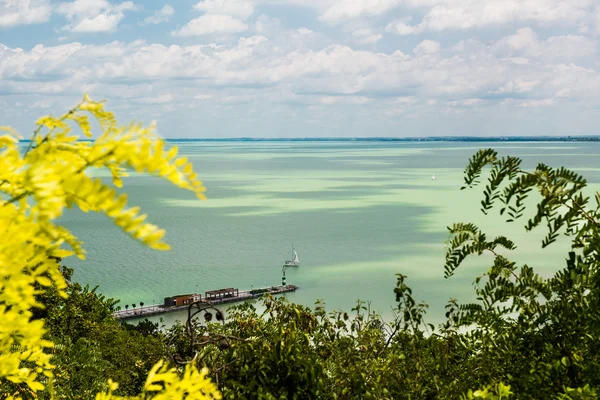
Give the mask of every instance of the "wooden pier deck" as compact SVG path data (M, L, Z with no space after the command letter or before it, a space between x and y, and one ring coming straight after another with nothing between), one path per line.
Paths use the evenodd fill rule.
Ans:
M121 320L142 318L171 312L186 310L189 306L189 304L185 304L173 306L165 306L161 304L157 304L153 305L141 307L133 309L114 311L113 316L117 319ZM249 300L261 297L267 293L275 295L290 292L294 292L298 287L294 285L286 285L284 286L274 286L263 288L259 288L251 290L240 290L238 296L228 297L210 300L213 305L218 305L227 303L240 302ZM257 291L262 291L260 294L255 292ZM256 293L250 293L253 291Z

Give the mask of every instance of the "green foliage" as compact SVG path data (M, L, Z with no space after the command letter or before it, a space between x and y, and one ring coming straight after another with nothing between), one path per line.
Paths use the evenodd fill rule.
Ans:
M50 350L55 364L54 375L46 392L41 394L42 399L53 394L55 399L87 399L108 388L108 379L119 382L119 387L114 394L131 395L141 393L147 374L155 363L165 356L162 334L158 331L158 324L145 321L136 326L118 323L111 314L117 309L117 301L104 296L95 289L70 281L73 270L66 267L61 268L67 284L66 292L68 297L60 296L56 287L38 288L37 300L44 308L33 310L34 318L43 318L47 329L47 338L55 344Z
M308 310L300 306L290 306L279 300L270 300L265 303L267 310L260 317L250 303L237 307L228 323L224 326L219 323L210 323L206 326L195 324L194 328L199 330L199 347L191 348L182 334L185 329L181 326L176 326L171 329L171 351L176 355L175 360L192 358L197 349L197 362L211 366L216 382L227 382L222 391L223 398L243 398L247 396L262 398L315 398L323 388L318 378L322 375L322 368L315 353L311 351L309 336L304 334L315 326L315 319Z
M466 396L462 396L462 399L468 400L479 399L485 399L496 400L507 399L513 394L510 390L510 386L505 385L502 383L497 384L499 385L488 386L483 389L474 391L469 390Z
M460 391L456 378L468 375L461 365L468 355L454 338L443 339L437 335L424 335L422 330L427 329L422 319L424 305L414 303L407 287L403 286L405 277L399 276L398 298L398 317L394 323L386 323L363 302L359 301L350 314L342 311L326 312L321 302L313 309L289 303L283 298L275 299L267 295L262 301L264 311L260 314L251 302L231 308L225 324L191 320L188 326L177 324L167 333L170 356L174 361L184 363L192 360L200 366L210 364L213 380L218 383L223 398L289 399L386 399L409 398L448 398ZM187 331L191 328L195 331L197 340L191 343Z
M501 203L500 214L508 213L508 223L521 218L526 211L523 202L533 189L541 195L535 211L525 227L529 231L545 223L548 232L542 242L543 247L553 244L561 233L572 238L572 250L568 255L565 267L550 278L544 279L527 265L519 267L508 259L504 252L516 248L510 240L501 237L489 242L481 231L472 224L456 224L449 229L451 235L446 252L446 277L450 277L467 257L490 252L495 260L488 272L475 280L478 303L459 305L455 320L456 326L470 329L463 336L465 345L476 352L465 367L472 369L473 377L482 385L497 381L507 382L520 398L572 398L570 396L587 396L600 386L600 361L598 356L600 339L600 315L597 311L600 297L599 253L600 235L598 217L600 202L600 195L596 194L597 205L593 208L588 208L589 198L583 193L586 183L584 178L564 168L554 169L540 163L533 172L520 170L520 159L509 157L499 159L495 151L488 149L474 155L465 171L465 183L468 188L478 184L484 166L490 166L491 170L485 190L482 211L486 214L497 202Z

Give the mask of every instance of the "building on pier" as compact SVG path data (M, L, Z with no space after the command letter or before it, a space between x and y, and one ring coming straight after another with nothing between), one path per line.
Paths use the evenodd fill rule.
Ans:
M219 300L226 298L237 297L239 296L239 290L236 288L227 288L223 289L215 290L205 292L205 298L204 298L206 301Z
M164 306L166 307L173 306L177 306L181 305L190 304L197 301L201 301L201 294L183 294L181 295L177 295L170 297L164 297Z

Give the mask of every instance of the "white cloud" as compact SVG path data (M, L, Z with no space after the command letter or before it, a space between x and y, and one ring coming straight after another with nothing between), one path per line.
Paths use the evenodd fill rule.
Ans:
M46 110L56 106L56 101L54 101L50 98L44 98L43 100L39 100L30 105L30 108Z
M209 14L214 14L229 15L244 20L251 16L254 10L254 5L251 1L243 0L203 0L196 4L194 8Z
M252 102L256 100L256 97L251 95L246 94L243 94L239 95L235 95L223 96L217 99L216 99L219 103L228 105L232 105L247 104Z
M286 30L280 26L259 35L233 36L216 44L166 45L141 41L100 44L65 43L59 46L37 46L26 50L0 45L0 91L24 97L19 99L32 104L25 96L77 98L85 87L97 98L117 99L117 104L127 110L127 115L138 117L136 113L158 112L150 118L159 118L163 105L182 104L227 122L233 113L261 115L260 121L267 121L277 110L309 120L317 121L338 115L356 119L364 113L372 120L405 114L428 123L436 115L468 115L472 110L479 116L503 112L527 113L527 107L553 113L552 105L561 111L581 103L592 109L600 107L597 95L600 90L600 61L595 38L572 34L543 36L531 28L521 28L503 38L486 40L466 39L454 44L445 38L443 48L438 42L419 37L413 50L384 52L375 38L375 46L342 45L308 28ZM251 29L256 19L243 20L224 14L206 14L198 17L206 22L186 34L224 33L223 24L212 24L214 16L227 16L220 22L233 20L243 24L234 29ZM348 31L349 43L357 43L381 32L358 23L346 25L339 31ZM408 42L401 41L397 46L407 46ZM73 16L84 13L79 9ZM351 25L361 29L350 30ZM341 126L347 126L341 117Z
M537 86L541 83L539 80L524 80L519 78L514 80L509 81L504 84L497 90L492 93L498 94L517 93L525 93L530 92Z
M591 0L501 0L412 0L405 3L408 7L422 8L426 9L422 22L412 26L401 20L390 23L385 29L389 32L404 35L420 33L424 31L465 30L473 28L482 28L490 26L499 26L516 23L559 24L577 24L588 18L593 9L595 2Z
M430 55L435 54L440 52L440 45L438 42L430 40L424 40L416 46L413 50L414 53L418 55Z
M174 100L174 96L172 94L166 93L167 94L162 94L157 96L151 97L143 97L138 99L138 102L144 104L166 104L171 102Z
M374 44L383 38L383 34L375 33L370 29L360 29L352 32L352 36L359 42L357 43L366 44Z
M153 15L144 19L143 23L144 25L149 24L158 24L169 21L169 20L174 13L175 12L174 8L170 5L166 4L159 10L155 11Z
M363 16L378 16L398 6L402 2L399 0L338 0L324 10L319 19L330 24L337 24L352 19L356 19Z
M102 13L92 18L85 18L69 28L73 32L108 32L116 30L118 24L122 18L122 15L118 14L108 14Z
M342 104L361 105L372 101L372 99L366 97L358 96L325 96L318 99L321 104L329 105Z
M518 23L530 23L543 25L558 24L564 26L576 26L585 22L593 29L600 28L600 8L595 0L423 0L252 0L257 4L271 4L308 7L317 10L321 21L334 25L371 18L376 19L393 11L399 11L406 15L425 15L420 22L412 25L404 18L388 24L386 31L402 35L415 34L426 31L463 30L488 27L501 26Z
M296 98L305 94L318 95L325 103L392 96L412 102L440 99L447 101L460 101L491 96L501 99L515 97L576 99L593 98L600 89L600 75L597 71L555 58L548 58L546 62L516 63L505 53L511 51L510 42L522 53L530 51L532 41L516 41L510 36L488 45L470 42L441 51L439 42L425 40L418 44L410 56L398 51L387 53L355 50L348 46L332 45L316 50L308 49L301 41L303 35L294 30L273 41L259 35L239 39L235 45L199 45L187 46L115 42L104 45L85 45L74 43L48 47L38 46L30 51L0 46L0 78L5 81L22 81L23 76L35 86L36 81L50 83L72 77L73 85L46 86L47 90L67 90L83 83L111 83L117 78L149 83L157 79L184 81L194 93L190 97L213 92L212 87L280 88ZM542 47L554 43L555 39L533 41L535 51L542 42ZM591 57L597 59L595 52Z
M540 38L532 28L520 28L515 33L499 39L494 42L484 42L473 39L463 40L450 49L465 57L474 57L482 54L489 53L505 62L524 68L528 66L551 64L562 62L576 62L586 65L593 65L598 58L598 47L597 40L579 35L573 35L551 36L547 38Z
M59 4L55 10L59 13L64 14L69 22L63 29L75 32L108 32L115 31L119 23L124 17L124 11L136 10L137 6L131 1L127 1L115 5L106 0L76 0L72 2L64 2Z
M484 103L485 102L481 99L477 98L469 98L467 99L451 101L446 102L446 106L447 105L451 107L470 107L480 105Z
M51 13L51 8L48 0L3 0L0 6L0 28L8 28L20 25L26 25L30 24L43 23L49 20Z
M260 14L254 21L254 25L253 27L255 32L261 34L274 34L279 31L283 30L281 21L277 18L272 18L264 14Z
M514 34L500 40L495 46L499 52L506 52L510 57L521 56L529 59L546 60L566 60L582 58L589 58L597 53L597 46L595 42L583 36L572 35L558 36L552 36L545 40L540 40L535 32L530 28L521 28Z
M400 20L389 23L385 28L386 32L393 33L399 35L408 35L417 33L421 30L418 26L414 26L408 25L404 20Z
M401 96L396 99L395 102L404 105L409 105L414 104L418 101L417 100L415 96Z
M173 36L194 36L220 34L230 34L244 32L249 29L249 25L245 21L254 13L254 3L248 0L203 0L196 4L194 8L203 12L203 15L188 22L184 27L177 31L173 32ZM272 24L277 22L264 17L258 20L255 27L257 32L263 32L269 30Z
M297 32L304 35L309 34L315 33L313 31L305 27L302 27L297 29Z
M228 15L216 14L205 14L188 22L185 26L178 31L174 32L174 36L195 36L211 34L234 33L242 32L248 30L248 25L244 22Z
M524 101L522 102L518 102L517 105L519 107L533 108L542 107L547 107L555 105L555 100L551 98L547 98L549 99L545 99L537 100L538 99Z

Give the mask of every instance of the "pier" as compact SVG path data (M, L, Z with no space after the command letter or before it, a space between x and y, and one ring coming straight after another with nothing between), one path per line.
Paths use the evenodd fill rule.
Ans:
M187 309L192 302L203 301L207 301L214 305L245 301L261 297L266 293L274 295L290 292L294 292L298 287L294 285L284 285L282 286L274 286L249 290L240 290L233 288L215 290L206 292L204 296L197 294L176 295L172 297L166 298L164 304L158 304L130 309L116 311L112 314L116 319L123 320L140 318L178 311Z

